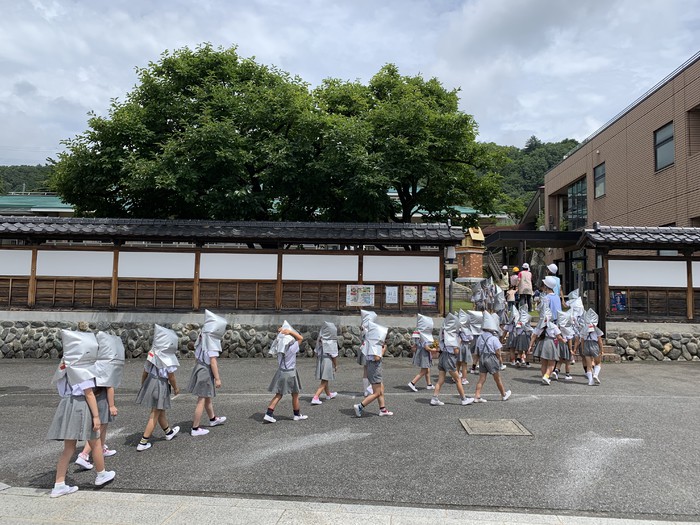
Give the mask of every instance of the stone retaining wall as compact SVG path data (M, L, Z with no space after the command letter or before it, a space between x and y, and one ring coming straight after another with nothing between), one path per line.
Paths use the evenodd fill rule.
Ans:
M606 344L613 347L615 352L624 360L673 361L699 361L700 334L694 333L666 332L621 332L609 331L606 335Z
M62 356L61 329L98 332L102 331L120 336L124 344L127 358L144 358L150 349L153 337L154 325L150 324L100 322L96 323L78 322L3 321L0 325L0 358L58 358ZM235 324L227 329L222 342L222 357L265 357L272 341L277 335L278 325L258 326ZM180 338L180 357L193 357L195 344L201 325L194 323L177 323L170 325L163 323L163 325L174 330ZM387 353L397 357L411 355L410 330L404 327L390 328L387 340ZM359 351L360 345L359 326L339 326L339 347L341 356L355 357ZM301 347L301 354L310 357L314 355L313 351L319 327L298 325L294 327L304 338Z

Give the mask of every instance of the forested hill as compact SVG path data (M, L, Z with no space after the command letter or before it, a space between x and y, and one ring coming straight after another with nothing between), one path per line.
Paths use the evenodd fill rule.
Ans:
M0 193L23 192L32 192L49 191L48 180L50 171L50 167L46 165L37 165L33 166L27 165L12 165L10 166L0 166Z
M498 201L500 211L505 211L518 221L538 187L543 184L544 174L561 161L564 155L579 143L573 139L565 139L559 142L544 143L532 135L522 149L512 146L502 146L491 143L491 147L505 157L506 161L500 171L502 179L502 196ZM51 166L45 165L32 166L21 165L19 166L0 166L0 193L19 192L45 191L50 189L47 182Z

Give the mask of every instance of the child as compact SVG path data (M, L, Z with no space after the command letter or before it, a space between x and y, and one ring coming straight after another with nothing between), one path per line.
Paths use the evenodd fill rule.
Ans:
M573 379L570 373L570 363L572 355L572 340L575 334L572 321L572 314L570 310L566 312L562 311L558 313L557 324L562 335L562 336L566 342L559 345L559 360L554 370L554 374L557 378L562 364L565 364L565 375L564 380L569 381Z
M419 373L408 383L408 387L415 392L417 391L416 383L423 377L425 377L427 390L432 390L435 388L431 381L430 372L430 368L432 364L431 348L433 344L434 340L432 333L433 327L433 319L421 314L417 314L417 328L413 335L413 342L415 349L412 364L420 369Z
M316 371L316 378L321 382L310 404L318 405L323 404L319 397L323 391L327 400L333 399L337 396L337 392L331 392L329 386L329 381L335 380L335 374L337 370L338 342L337 327L332 323L324 321L324 325L320 328L315 350L317 356Z
M121 338L101 331L95 336L98 343L97 358L95 363L97 387L94 391L101 423L100 430L100 441L103 452L103 457L109 457L116 454L116 450L109 449L105 442L108 424L117 416L118 411L115 405L114 391L120 384L122 379L125 356L125 350ZM83 450L76 459L75 463L85 469L89 470L93 468L93 464L89 461L91 450L90 443L86 442Z
M458 375L460 375L462 384L465 385L469 383L466 377L469 370L469 366L473 362L472 358L471 347L474 340L470 327L469 316L466 312L460 309L458 316L460 327L459 331L460 345L459 355L457 359L457 367Z
M373 322L377 319L377 315L375 312L366 310L360 310L361 316L360 336L361 344L357 357L357 363L363 366L363 394L367 396L372 393L372 387L368 379L367 372L368 374L367 367L365 350L366 342L366 331L367 323Z
M386 351L385 339L388 332L388 328L378 325L371 321L366 324L365 336L366 334L366 343L364 347L367 366L367 378L372 387L372 393L365 397L363 401L353 406L356 416L361 417L366 406L373 401L377 400L379 407L379 416L393 416L393 412L389 411L385 405L382 359Z
M521 306L519 310L519 318L516 320L514 332L514 346L517 357L515 366L530 368L531 365L527 359L527 354L532 332L531 320L531 316L526 306Z
M455 383L463 406L473 403L474 399L466 397L465 393L457 372L456 359L459 352L459 340L458 331L460 326L458 318L453 313L448 313L445 317L440 334L440 355L438 365L439 375L437 384L432 398L430 404L434 406L443 406L445 403L439 400L439 394L448 373L451 376Z
M551 381L550 376L559 357L557 342L566 343L561 334L560 330L552 320L552 312L549 307L548 303L545 301L541 303L539 321L532 334L528 351L534 349L533 356L541 358L542 383L546 385L551 385Z
M97 404L94 393L96 371L95 366L98 344L94 334L62 330L63 359L52 381L57 387L61 399L47 434L47 440L64 441L64 448L57 463L55 481L50 497L54 498L76 492L79 487L66 485L65 479L69 462L75 451L78 440L87 440L92 448L97 474L94 485L101 486L114 479L115 471L105 471L100 438L100 421Z
M507 401L511 395L511 391L504 388L500 374L501 367L500 352L502 345L498 338L499 329L498 318L497 314L490 314L484 311L484 318L482 326L482 333L479 337L476 344L477 352L480 357L480 375L476 386L474 403L480 403L487 402L481 396L481 391L484 384L489 373L493 376L503 401Z
M516 300L517 286L510 286L506 293L506 297L508 309L510 310L514 307L516 306Z
M597 327L598 321L598 315L593 309L589 309L585 313L583 317L585 324L585 328L583 332L583 343L581 355L586 367L586 374L589 386L600 385L599 375L601 370L601 363L603 351L603 337L604 333Z
M171 408L171 391L178 395L180 391L177 385L175 376L179 363L176 354L179 345L178 336L174 331L155 324L154 335L152 347L148 354L141 380L141 386L136 398L136 402L151 409L149 417L142 437L137 445L137 451L145 451L153 446L149 441L158 423L165 434L165 439L170 442L178 433L181 427L177 426L170 428L164 410Z
M483 321L483 313L480 311L468 311L470 331L472 335L472 339L470 343L470 350L472 361L471 374L478 374L479 364L479 358L476 352L476 339L481 333L481 325Z
M570 310L574 331L574 336L573 343L571 365L575 364L574 356L579 352L582 345L583 323L583 315L585 312L584 306L579 294L579 290L575 289L568 294L565 304ZM584 368L584 373L586 370L585 363L582 361Z
M514 304L509 308L508 317L504 326L505 340L505 350L509 353L511 366L516 366L515 333L515 325L520 316L518 310Z
M278 360L278 369L268 389L275 394L268 406L266 413L263 418L265 422L276 423L273 413L278 403L285 394L291 394L293 411L293 421L307 420L308 416L300 414L299 395L302 388L299 376L296 370L296 361L299 345L303 340L302 336L285 320L276 338L273 342L269 351L270 355L276 355Z
M227 325L227 320L205 309L205 320L195 344L195 354L196 362L191 374L188 391L198 396L192 423L191 436L200 436L208 434L210 430L200 427L202 413L205 409L209 419L209 426L212 427L223 424L228 419L224 416L215 416L212 399L216 394L216 389L221 388L221 383L218 365L218 357L221 351L221 341L225 333Z

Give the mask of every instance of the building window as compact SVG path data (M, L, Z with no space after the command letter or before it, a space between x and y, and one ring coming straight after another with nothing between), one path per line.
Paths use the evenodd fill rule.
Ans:
M700 106L697 106L688 112L688 154L690 155L694 155L700 152Z
M603 162L594 168L594 198L598 198L605 195L605 163Z
M584 178L567 187L567 197L564 202L563 219L560 225L560 231L573 231L585 228L587 220L587 198L586 179Z
M674 163L674 134L673 121L654 132L655 154L655 170L658 171Z

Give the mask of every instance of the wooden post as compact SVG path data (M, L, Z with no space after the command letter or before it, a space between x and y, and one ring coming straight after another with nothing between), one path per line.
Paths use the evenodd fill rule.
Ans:
M31 266L28 287L27 306L30 308L34 308L36 301L36 275L37 265L38 249L36 246L31 248Z
M275 290L275 309L279 311L282 309L282 295L283 291L282 282L283 258L283 250L278 247L277 272L277 278Z
M687 307L687 319L692 321L694 318L694 288L692 268L692 252L685 252L687 273L687 291L686 295Z
M601 290L600 300L602 305L599 306L599 315L600 329L605 332L606 321L610 304L609 297L609 268L608 253L607 250L599 252L602 256L602 280L600 288Z
M438 310L439 315L444 317L445 313L445 295L444 291L445 285L445 248L443 247L440 252L440 280L439 285L437 291L437 297L439 309ZM421 302L420 296L418 299L419 303ZM421 294L422 296L422 289Z
M195 251L194 270L193 286L192 297L192 307L194 311L198 311L200 308L200 275L201 253L201 249L197 248Z
M119 248L116 244L113 250L113 266L111 280L110 296L109 309L116 309L118 305L118 277L119 255Z

